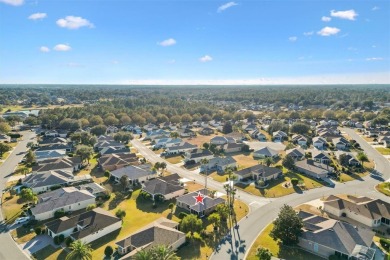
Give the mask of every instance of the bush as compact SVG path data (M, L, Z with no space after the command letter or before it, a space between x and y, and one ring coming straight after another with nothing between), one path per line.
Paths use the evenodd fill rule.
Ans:
M60 245L61 243L59 240L59 236L55 236L53 239L53 240L56 245Z
M104 251L104 253L106 257L110 257L113 253L114 251L112 247L111 246L107 246Z
M91 204L87 206L86 210L89 211L90 211L96 208L96 204Z
M292 178L291 181L292 185L295 186L299 183L299 180L296 178Z
M342 217L346 217L347 216L345 212L344 211L341 215Z
M51 191L56 190L62 187L60 186L62 185L54 185L51 187L50 188Z
M379 243L380 241L381 246L388 251L390 250L390 240L384 238L380 238Z
M57 210L54 214L54 218L60 218L64 216L65 216L65 212L62 208L62 210Z
M111 174L110 171L106 170L104 174L105 177L110 178Z
M179 218L182 219L188 215L188 214L184 212L180 212L179 214Z
M64 242L65 238L63 234L61 234L57 237L59 237L59 241L60 243Z
M42 231L41 227L36 227L34 230L36 234L36 235L40 235L42 232Z
M71 237L67 237L65 241L66 246L69 247L73 241Z

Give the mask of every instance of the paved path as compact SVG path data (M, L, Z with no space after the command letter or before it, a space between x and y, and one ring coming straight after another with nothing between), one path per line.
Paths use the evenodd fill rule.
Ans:
M141 141L134 139L131 144L138 150L138 152L142 155L149 161L153 163L165 161L167 164L167 170L173 173L177 173L181 176L191 180L194 180L199 183L204 184L205 182L205 177L196 172L187 170L176 165L170 163L166 161L158 155L144 145ZM243 191L237 189L237 198L241 200L250 206L251 210L257 209L261 206L269 203L272 199L265 198L253 195ZM207 185L209 189L216 190L225 194L226 193L223 187L222 183L216 181L208 177L207 181Z
M214 251L210 259L244 259L252 244L263 229L272 221L276 218L281 206L287 204L293 207L303 203L333 194L346 193L360 195L387 200L389 198L373 189L376 185L384 179L367 176L364 181L358 180L345 183L336 183L333 188L325 187L309 190L299 194L293 194L276 199L271 200L259 197L240 191L241 199L251 206L251 213L239 222L239 229L232 231L233 237L231 243L226 242L222 244L218 251ZM341 129L347 133L360 144L370 158L374 159L376 164L376 170L382 174L382 178L386 179L390 178L390 162L368 144L351 129ZM143 156L153 163L164 160L147 148L139 140L133 140L133 144ZM168 170L179 174L189 179L193 179L200 183L204 183L204 177L176 166L168 163ZM223 191L222 184L208 179L208 187L219 191Z
M27 151L27 147L26 146L28 142L33 141L30 139L35 137L35 133L30 131L25 132L21 132L23 135L23 140L19 142L7 159L0 167L0 190L2 191L5 187L5 185L12 173L18 164L25 155L20 153ZM3 232L0 235L0 260L16 260L29 259L29 256L22 252L11 237L9 233ZM0 221L3 222L3 217L0 209Z

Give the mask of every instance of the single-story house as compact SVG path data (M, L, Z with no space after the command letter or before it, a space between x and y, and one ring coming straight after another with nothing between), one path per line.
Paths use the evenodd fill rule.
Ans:
M198 147L197 146L189 143L187 142L180 142L182 143L178 143L166 148L165 151L165 153L169 155L185 153L186 152L194 149Z
M163 197L165 201L174 198L184 195L185 191L184 187L180 184L180 180L179 182L180 176L177 174L173 174L165 177L161 177L147 181L141 186L143 186L142 190L150 194L151 195L153 200L155 199L155 196L159 195Z
M266 146L254 152L253 155L254 158L277 158L279 156L279 152L267 146Z
M44 135L46 137L58 137L59 135L57 131L55 130L49 130L45 132Z
M256 138L260 141L267 141L266 135L259 131L257 134L257 137Z
M50 137L46 138L43 138L39 143L39 145L44 146L44 145L53 144L57 144L61 143L66 144L68 143L68 140L66 138L58 137Z
M126 146L123 144L115 141L115 140L108 138L103 138L102 140L98 140L98 142L94 145L94 149L97 153L105 148L110 147L120 148L124 148Z
M384 137L380 137L378 140L378 142L383 144L383 147L388 148L390 147L390 137L388 136L382 136Z
M235 172L235 173L238 177L239 181L245 178L251 178L256 181L259 180L268 181L273 179L277 179L278 177L282 176L282 170L279 168L273 167L269 167L261 164L243 169Z
M42 151L59 150L66 150L66 152L71 152L73 149L73 145L70 143L50 143L52 144L47 144L43 145L39 144L39 148L35 151Z
M245 145L246 144L240 143L227 143L222 146L223 152L226 153L241 152Z
M231 142L241 142L245 140L245 135L239 132L231 132L231 133L224 135L226 138L230 138L227 140L231 140ZM231 138L233 139L230 139ZM233 141L234 140L236 141Z
M211 137L210 144L221 145L223 145L229 143L234 143L236 142L234 138L227 136L216 136L212 138Z
M129 165L137 165L139 162L138 158L135 153L121 153L117 154L109 154L101 156L98 160L98 164L100 168L104 171L112 171L123 167Z
M316 162L312 160L304 160L296 162L295 166L297 170L298 171L316 178L326 178L328 174L332 173L334 171L333 167L320 163Z
M254 131L258 129L256 125L254 124L247 124L249 125L244 125L243 124L242 129L247 132L252 131Z
M390 227L390 203L384 201L379 199L373 199L366 197L358 197L349 195L345 198L340 197L331 195L325 200L324 205L324 211L338 217L346 217L352 219L369 227L374 228L382 225Z
M155 139L154 142L155 143L153 147L154 149L158 149L170 147L171 146L182 142L182 139L180 138L163 138L159 139Z
M9 142L10 142L11 139L10 136L4 134L0 134L0 143Z
M158 126L154 125L156 124L149 123L148 124L143 126L143 129L148 132L155 130L158 130Z
M45 225L48 235L54 238L55 236L64 235L64 237L70 237L74 240L80 240L85 243L90 243L115 231L121 229L122 225L122 221L111 213L101 208L95 208L95 209L88 211L72 217L65 216L47 223Z
M236 160L232 157L230 156L226 156L228 157L217 157L210 159L208 163L200 166L200 172L206 172L204 171L211 172L216 170L218 173L222 173L225 172L226 168L230 168L234 170L237 168L237 164Z
M100 150L100 152L99 152L101 156L105 155L114 154L126 153L130 153L130 148L125 146L121 147L117 147L109 146L110 147L106 147Z
M302 219L304 228L300 236L298 245L307 251L320 256L326 259L333 255L335 255L343 259L359 259L370 260L374 259L375 249L370 247L375 233L368 229L356 227L348 223L315 215L305 211L299 211L298 216Z
M92 194L97 198L98 197L104 196L106 193L106 189L100 185L94 182L89 182L91 183L88 183L77 186L75 187L78 188L80 190L86 190L90 192Z
M156 130L152 130L147 132L145 137L144 140L149 140L154 136L158 136L165 135L169 136L169 132L162 129L158 129Z
M46 159L38 162L38 164L32 167L32 172L39 173L55 170L63 170L68 171L75 172L81 169L81 164L82 162L80 157L74 156L76 157L66 157L60 158Z
M38 203L34 207L30 208L32 215L34 219L39 221L48 219L54 217L54 213L59 210L64 210L65 212L74 211L86 208L89 204L95 204L95 196L89 192L85 190L81 190L81 191L74 187L66 187L38 195Z
M337 149L342 150L346 150L350 145L349 141L343 137L340 137L332 139L332 143L334 144Z
M106 130L106 134L118 133L117 132L119 131L118 127L114 126L108 126Z
M41 173L33 173L28 175L22 180L22 184L27 187L31 188L34 193L40 193L44 192L49 191L51 187L61 185L61 186L72 185L77 183L86 182L91 182L93 178L89 175L74 176L71 171L55 170Z
M201 129L199 133L203 135L210 135L214 133L214 130L213 129L209 127L204 127L206 128Z
M295 161L299 160L303 160L305 157L305 151L301 148L291 148L293 149L286 150L286 156L288 156L292 157Z
M164 245L174 250L178 248L186 242L186 234L178 230L179 223L162 217L152 223L146 226L132 234L124 239L115 243L118 247L118 251L119 255L124 255L119 259L132 259L137 252L143 249L147 250L148 249L154 246L160 245Z
M281 142L286 139L288 138L288 136L285 132L281 131L275 131L277 132L273 132L273 140L277 142Z
M341 164L341 160L342 155L345 155L345 159L348 163L349 166L356 166L360 165L360 163L355 157L353 154L340 151L335 151L336 157Z
M188 137L192 137L196 136L196 133L192 130L188 128L183 129L179 130L178 131L178 132L180 136L180 137L184 138Z
M198 163L202 161L204 159L211 159L214 157L213 153L209 150L205 149L201 149L197 148L198 149L195 149L188 151L185 153L184 162L189 163Z
M129 165L119 169L117 169L111 172L111 178L113 178L116 182L120 182L121 177L123 176L127 176L130 181L130 184L143 183L150 179L157 177L157 173L149 169L142 168L138 166Z
M308 142L307 138L299 134L296 134L292 136L292 141L297 144L303 147L306 147L307 145L307 140Z
M327 144L327 142L324 138L317 136L313 138L313 146L318 149L320 150L324 150Z
M35 150L35 161L39 162L40 161L48 159L52 159L61 158L66 156L66 150L53 150L41 151L37 150L36 152Z
M176 199L176 205L179 207L188 211L192 214L202 217L207 215L214 211L217 205L226 203L224 199L219 197L210 197L211 192L207 190L203 189L198 191L197 191L186 194L181 196ZM203 200L203 204L201 203L196 204L196 199L194 198L200 194L204 198Z
M321 151L314 149L312 151L312 159L317 162L324 164L328 164L332 161L331 160L327 154Z

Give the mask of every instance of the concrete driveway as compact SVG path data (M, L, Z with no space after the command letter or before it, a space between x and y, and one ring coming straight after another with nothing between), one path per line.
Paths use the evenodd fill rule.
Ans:
M244 143L248 145L249 145L250 148L255 150L256 151L260 149L268 146L269 147L272 149L279 151L283 151L284 150L286 146L282 143L276 142L269 142L251 141L245 141Z
M48 235L44 234L46 235L40 235L35 237L26 243L25 244L21 244L20 246L26 253L31 254L32 254L49 245L51 245L54 247L59 247L53 243L53 238Z

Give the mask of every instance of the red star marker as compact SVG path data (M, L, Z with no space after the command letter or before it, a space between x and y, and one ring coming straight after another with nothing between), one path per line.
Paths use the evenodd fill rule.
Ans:
M200 203L204 205L204 198L205 198L199 191L197 196L193 196L194 199L196 200L195 205L199 204Z

